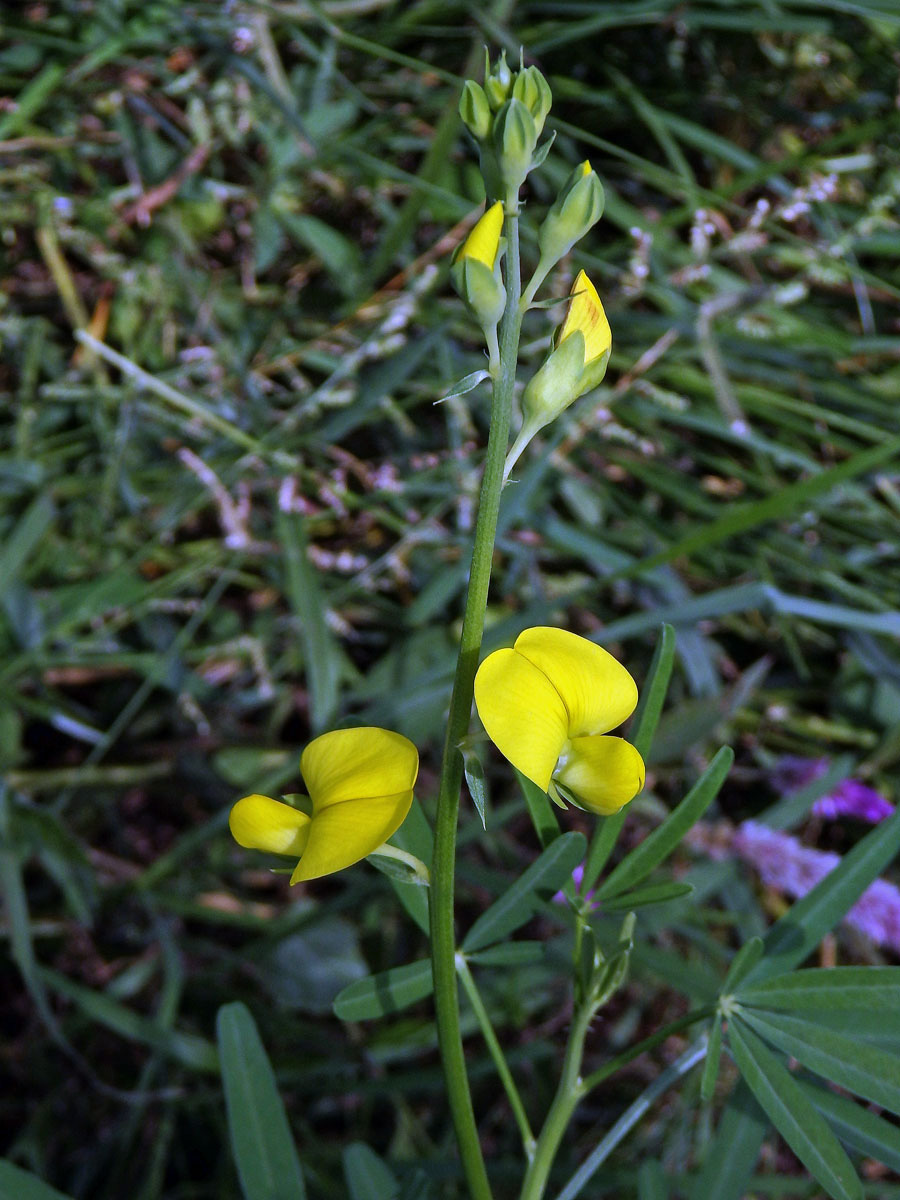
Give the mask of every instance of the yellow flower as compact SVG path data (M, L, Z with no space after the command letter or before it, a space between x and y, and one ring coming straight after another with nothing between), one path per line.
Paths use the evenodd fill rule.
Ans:
M410 809L418 767L418 754L414 745L400 734L373 727L332 731L313 740L302 754L300 768L309 793L311 816L280 801L256 794L242 798L233 807L228 821L233 836L241 846L299 858L291 877L291 884L336 872L370 855L400 827Z
M537 626L520 634L512 649L501 649L488 656L479 667L475 682L475 703L487 733L500 751L519 771L559 802L559 788L583 807L604 816L616 812L641 791L645 776L643 760L637 750L622 738L605 735L632 714L637 701L637 688L629 672L601 647L568 631Z
M610 351L612 338L611 330L597 291L585 272L581 269L571 289L571 299L566 317L558 332L557 345L561 344L576 331L580 331L584 338L584 368L588 367Z
M496 264L504 218L502 202L498 201L487 209L458 249L454 257L454 262L460 262L466 259L478 261L493 271Z

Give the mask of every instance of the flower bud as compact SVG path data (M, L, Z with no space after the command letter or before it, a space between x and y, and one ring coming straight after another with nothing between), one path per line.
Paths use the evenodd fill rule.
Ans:
M458 293L464 300L483 329L495 327L502 315L506 301L506 294L499 272L500 237L503 223L503 205L499 201L486 210L455 254L451 266L451 278Z
M485 78L484 89L491 108L495 111L501 108L509 95L513 80L513 75L506 61L505 49L497 61L492 72L488 73L489 63L489 58L486 50L485 65Z
M522 399L523 425L531 430L532 434L554 419L580 396L600 382L605 374L611 347L611 331L597 292L585 272L581 271L573 284L568 312L557 332L555 349L527 385Z
M587 160L573 171L541 225L538 237L542 265L549 269L565 255L589 231L602 215L604 204L603 186Z
M518 99L512 98L506 102L496 115L493 127L493 135L498 164L502 181L508 192L517 193L532 166L532 159L538 137L533 117L525 105Z
M525 104L534 120L536 135L540 136L547 115L551 107L552 97L550 88L543 74L536 67L531 66L516 74L511 95Z
M485 140L490 135L492 116L490 106L486 95L482 87L472 80L468 80L465 84L459 101L459 113L462 120L472 135L479 141Z

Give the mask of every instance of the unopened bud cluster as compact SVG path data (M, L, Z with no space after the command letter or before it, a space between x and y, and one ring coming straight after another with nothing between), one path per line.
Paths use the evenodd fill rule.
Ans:
M517 194L529 171L542 160L536 156L537 144L552 102L549 85L539 70L534 66L512 72L503 52L492 70L486 57L484 86L469 79L464 86L459 108L461 118L479 145L482 170L489 197L506 199Z
M502 236L504 213L512 218L518 213L518 192L530 171L543 162L551 142L537 146L551 106L551 91L542 73L534 66L511 71L503 52L492 68L486 56L484 84L466 81L458 106L462 120L479 145L482 170L489 199L486 211L454 255L451 274L455 286L484 331L491 353L492 366L498 364L497 327L505 309L507 292L499 269L505 246ZM507 459L506 474L534 435L603 379L610 356L611 332L600 298L585 271L580 271L572 288L565 318L554 334L551 352L526 387L522 399L523 424ZM528 308L548 274L594 226L604 211L603 185L587 160L572 169L538 231L539 261L521 299L520 314Z

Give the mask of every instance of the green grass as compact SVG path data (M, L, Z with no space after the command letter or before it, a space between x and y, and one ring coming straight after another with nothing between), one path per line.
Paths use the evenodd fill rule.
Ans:
M339 1024L329 1001L352 978L422 958L426 947L383 877L365 865L297 893L227 838L226 809L242 789L291 791L302 744L334 723L368 721L406 732L422 748L421 800L430 809L488 407L480 389L434 407L458 379L484 365L469 322L447 285L447 254L481 198L473 155L453 114L459 84L485 42L534 55L554 89L557 142L527 199L522 252L532 263L538 217L573 164L588 154L607 186L607 213L577 259L598 281L615 335L610 375L527 452L504 499L487 645L497 645L531 623L557 623L612 643L640 682L663 619L677 626L679 659L653 758L654 797L625 829L631 840L688 788L723 739L738 753L718 814L737 821L772 803L765 770L780 753L854 755L855 769L896 799L900 717L898 518L900 514L900 133L895 104L899 22L891 2L552 4L323 3L191 4L61 0L8 13L1 57L0 181L5 266L0 305L0 817L3 912L1 1153L70 1195L98 1200L238 1197L215 1054L216 1008L239 999L251 1008L276 1071L312 1196L344 1196L341 1151L361 1140L389 1159L409 1197L459 1195L428 1005L364 1026ZM641 923L646 962L589 1043L589 1068L684 1012L682 973L724 965L732 921L762 925L769 900L741 873L695 863L703 907L671 906L670 920ZM567 999L547 959L478 972L478 982L529 1104L539 1115L552 1095ZM494 784L487 834L468 808L459 871L463 931L539 852L524 805L489 767ZM596 1196L632 1191L642 1157L657 1156L675 1176L701 1165L711 1126L692 1086L621 1147L594 1182ZM499 1196L511 1194L518 1171L513 1124L480 1039L469 1039L477 1111ZM658 1054L621 1074L579 1118L561 1153L559 1186L664 1061ZM540 363L550 329L546 312L527 320L522 379ZM758 1179L760 1195L813 1195L798 1174L792 1192ZM831 827L819 843L847 850L856 832ZM88 352L79 328L128 361ZM546 916L528 934L548 940L557 927Z

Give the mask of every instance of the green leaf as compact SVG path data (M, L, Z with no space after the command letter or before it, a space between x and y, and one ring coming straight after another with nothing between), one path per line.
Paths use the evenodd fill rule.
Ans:
M303 649L304 664L310 696L311 722L314 732L321 732L329 725L337 708L341 670L341 655L336 641L327 623L325 602L318 574L309 559L304 518L300 513L278 511L276 519L276 532L283 548L287 592L297 623L296 627Z
M701 1099L707 1104L712 1098L718 1076L722 1044L722 1023L718 1016L713 1019L709 1035L708 1048L701 1080Z
M672 625L663 624L647 676L640 691L640 698L632 726L632 742L646 761L659 721L673 670L675 649L675 634ZM603 821L592 838L582 881L582 893L590 890L600 875L614 848L627 816L627 807Z
M490 372L484 369L482 369L469 374L460 380L453 386L452 390L443 396L440 400L434 403L439 403L462 396L473 390L482 382L490 377Z
M395 1200L398 1194L399 1186L393 1174L380 1157L366 1145L356 1141L344 1149L342 1158L345 1177L349 1193L350 1200Z
M545 944L539 941L525 940L504 943L465 955L470 962L483 966L509 966L522 965L538 961L544 957L546 950Z
M811 1103L786 1068L745 1024L733 1016L728 1027L729 1043L740 1072L758 1102L789 1146L834 1200L863 1200L863 1189L848 1157L824 1119Z
M691 1190L689 1200L743 1200L750 1190L749 1185L768 1125L767 1121L746 1085L741 1081L729 1098L719 1123L715 1139Z
M763 939L757 936L752 938L738 950L732 961L722 987L722 995L731 994L759 960L762 954L764 946Z
M463 746L461 752L463 757L465 778L470 795L481 820L482 826L486 831L487 827L486 815L488 804L488 797L483 766L479 754L472 746Z
M730 747L722 747L694 786L660 826L647 836L612 872L598 890L597 895L601 901L621 893L642 880L678 846L686 833L703 815L718 793L733 763L734 755Z
M637 1184L638 1200L668 1200L670 1193L667 1177L661 1164L655 1160L645 1160L641 1165L638 1172Z
M433 984L430 958L387 970L354 982L340 992L334 1002L334 1012L339 1019L350 1021L374 1019L402 1009L432 994Z
M825 1117L841 1140L896 1172L900 1172L900 1128L844 1096L799 1080L800 1087Z
M607 912L638 908L667 902L690 895L694 891L693 884L674 881L670 881L627 892L603 902L603 910Z
M304 1200L306 1194L300 1163L272 1068L252 1016L244 1004L234 1002L222 1006L217 1013L217 1034L232 1151L245 1200Z
M0 1159L0 1200L70 1200L70 1198L44 1182L36 1176L6 1160Z
M742 1005L757 1008L806 1011L816 1008L832 1011L858 1011L874 1015L900 1012L900 967L865 967L810 968L737 989L737 997Z
M542 905L540 893L553 894L567 883L576 867L584 857L587 842L582 834L568 831L556 839L489 909L476 920L463 941L462 948L467 952L479 949L500 940L527 922Z
M433 852L433 834L427 818L418 800L414 798L409 813L400 828L391 838L393 844L417 857L430 869ZM428 889L414 884L391 879L391 884L406 911L425 934L429 936L429 900Z
M754 982L789 971L808 957L824 937L841 919L900 849L900 810L867 834L820 883L794 905L769 931L765 938L765 955L746 978Z
M19 520L12 532L6 535L4 546L0 554L0 600L18 578L25 563L32 552L41 541L55 515L55 509L48 495L40 494L32 503Z
M900 1057L861 1039L817 1025L805 1019L776 1012L765 1013L752 1009L741 1008L741 1017L768 1041L823 1078L838 1084L846 1089L895 1113L900 1113Z
M528 808L530 816L542 848L549 846L560 834L559 823L548 796L534 783L516 769L516 774Z

